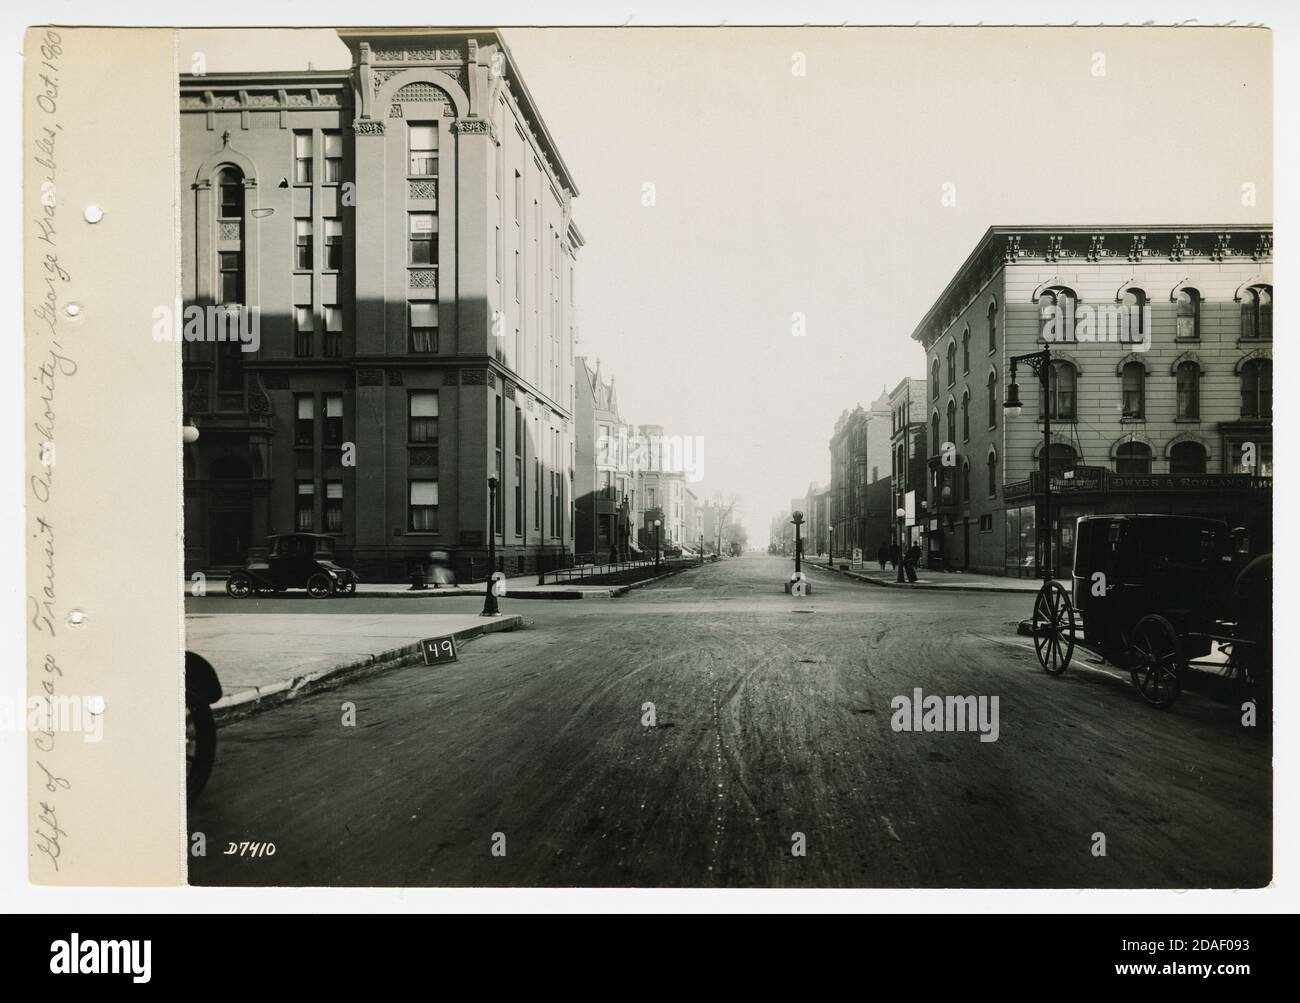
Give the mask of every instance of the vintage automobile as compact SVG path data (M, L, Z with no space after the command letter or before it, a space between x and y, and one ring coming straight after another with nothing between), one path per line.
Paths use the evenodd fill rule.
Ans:
M310 533L270 535L267 539L267 555L264 561L252 561L244 568L231 573L226 584L227 594L235 598L244 598L254 593L282 592L291 588L304 588L312 598L328 598L335 595L350 595L355 593L358 579L355 573L334 561L334 537Z

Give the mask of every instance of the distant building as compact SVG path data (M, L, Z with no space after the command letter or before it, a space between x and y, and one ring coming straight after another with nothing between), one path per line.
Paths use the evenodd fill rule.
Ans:
M831 465L829 541L836 555L848 556L855 547L873 551L891 530L887 507L868 505L868 486L891 476L892 458L890 447L890 413L887 393L883 393L866 411L859 405L851 412L845 411L837 421L830 443Z
M901 544L904 549L915 543L924 544L927 523L926 512L928 505L926 435L927 423L926 380L906 377L890 391L892 470L892 500L893 510L890 544L900 541L898 509L903 509Z
M630 464L630 446L634 441L635 429L620 417L614 377L605 382L597 359L594 371L584 356L575 360L577 379L575 410L577 461L575 471L575 547L578 554L604 562L613 551L621 559L628 559L636 515L633 495L636 475Z
M1047 459L1052 475L1054 568L1069 572L1076 517L1097 512L1172 512L1221 518L1267 535L1270 524L1272 456L1272 228L1264 225L1117 227L1063 226L994 227L988 230L911 335L926 351L928 378L928 509L925 522L927 562L932 566L1031 577L1037 575L1044 409L1050 414L1052 437ZM1045 401L1032 369L1021 363L1016 376L1024 411L1017 419L1003 416L1012 358L1047 346L1053 359Z

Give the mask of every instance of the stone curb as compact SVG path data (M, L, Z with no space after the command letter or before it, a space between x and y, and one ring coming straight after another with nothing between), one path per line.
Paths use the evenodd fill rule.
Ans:
M423 658L419 640L393 649L255 688L245 689L224 697L211 707L217 723L222 723L275 707L289 700L331 687L355 676L366 675L421 662ZM507 614L451 633L459 645L473 638L486 634L517 629L524 623L521 615Z
M842 571L837 568L829 568L821 564L806 564L803 566L831 572L866 583L887 588L904 588L913 590L1011 594L1020 594L1029 597L1036 594L1036 590L1005 586L964 584L939 584L927 582L911 583L907 582L885 581L849 571Z

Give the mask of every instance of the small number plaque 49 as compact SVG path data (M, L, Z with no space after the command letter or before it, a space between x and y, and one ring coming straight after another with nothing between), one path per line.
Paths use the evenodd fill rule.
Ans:
M457 651L454 637L449 636L440 638L424 639L421 643L424 659L426 665L457 661Z

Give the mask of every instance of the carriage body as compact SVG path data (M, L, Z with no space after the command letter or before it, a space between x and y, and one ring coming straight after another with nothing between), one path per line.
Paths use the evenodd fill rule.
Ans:
M1216 622L1228 615L1235 571L1227 523L1214 519L1174 515L1086 515L1077 520L1072 595L1075 608L1082 614L1082 642L1116 664L1124 666L1134 629L1144 617L1154 614L1167 619L1181 639L1183 658L1197 658L1209 654Z

